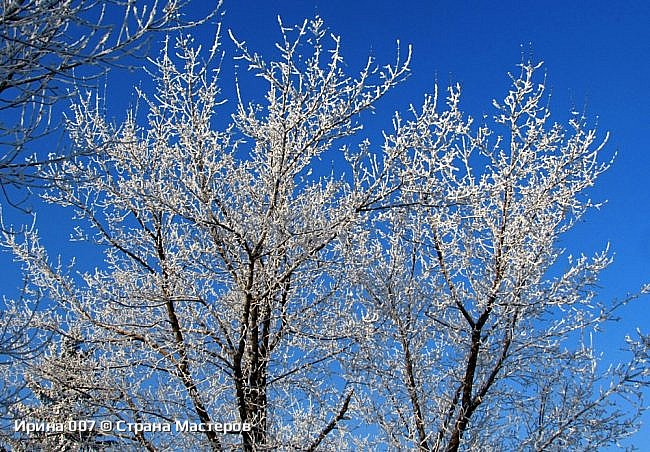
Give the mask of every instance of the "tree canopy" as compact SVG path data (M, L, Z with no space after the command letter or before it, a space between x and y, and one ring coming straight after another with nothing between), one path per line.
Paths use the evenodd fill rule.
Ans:
M480 121L462 112L460 85L426 95L421 106L394 115L393 126L379 142L363 132L384 95L408 77L411 51L398 48L395 62L380 66L371 57L358 72L350 72L341 54L340 42L317 17L292 28L279 23L282 34L275 59L260 55L230 33L237 57L266 88L264 99L249 99L240 85L229 95L221 91L222 35L202 50L185 33L167 44L151 71L156 91L138 91L139 107L117 126L104 116L92 94L76 98L66 125L74 156L40 168L49 183L42 196L48 203L75 211L75 238L102 250L103 264L88 272L51 258L35 227L18 233L4 227L2 245L13 253L26 275L22 298L6 301L3 313L14 344L36 344L38 351L1 368L6 381L18 385L20 397L7 400L3 441L17 449L129 447L146 449L343 450L474 450L587 450L613 444L635 431L643 407L643 390L648 374L644 338L631 342L628 359L603 370L591 337L628 300L606 303L596 300L598 274L612 262L608 248L592 256L566 257L557 240L598 203L589 199L589 190L611 163L601 155L606 141L579 113L564 124L555 121L548 106L542 64L523 60L511 76L511 88ZM82 420L95 421L87 430L29 431L14 428L20 418L41 426ZM223 434L223 423L238 424L233 434Z

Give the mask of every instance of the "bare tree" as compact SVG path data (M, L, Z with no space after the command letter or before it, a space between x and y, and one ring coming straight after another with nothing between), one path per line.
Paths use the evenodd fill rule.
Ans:
M571 229L588 209L596 207L585 192L610 165L600 162L596 131L586 127L585 118L574 113L566 127L551 122L542 80L536 81L535 72L540 65L526 63L512 80L512 88L502 102L494 101L495 118L476 127L460 110L460 87L450 87L445 108L439 107L437 94L428 97L410 122L396 118L396 131L388 140L388 146L412 148L411 182L402 189L404 208L390 210L377 217L371 231L356 247L358 267L355 278L374 327L353 367L358 379L366 382L368 394L367 417L384 432L380 440L397 448L425 450L590 450L612 444L635 431L642 404L641 384L647 384L647 360L642 357L601 370L591 339L600 324L608 320L619 303L603 304L596 301L597 274L612 261L606 250L592 257L560 259L564 252L557 246L562 234Z
M74 97L79 89L91 90L110 68L127 69L148 54L151 35L156 32L167 32L197 25L210 20L216 13L217 7L193 21L184 17L184 2L178 0L137 2L117 0L102 1L88 0L1 0L0 5L0 185L4 205L9 204L24 210L30 210L23 202L32 187L46 186L49 182L44 170L46 165L73 157L51 134L60 126L56 106ZM29 292L29 281L25 281L24 297L15 301L3 300L0 309L2 328L0 332L0 366L7 367L17 360L29 359L42 350L44 335L32 335L31 322L40 302L38 295ZM0 407L7 408L19 395L3 380ZM2 229L8 233L16 229L2 222ZM95 152L93 148L81 152Z
M353 388L337 374L338 361L351 352L359 320L343 298L342 242L373 208L392 196L397 187L388 170L399 161L399 155L370 156L364 144L353 150L339 151L334 143L361 130L358 118L408 73L408 58L378 71L371 59L354 79L344 73L337 36L326 50L327 34L320 18L293 29L283 27L279 60L268 62L234 39L240 57L268 86L265 105L247 104L240 98L231 125L229 116L219 116L218 69L210 69L219 56L219 42L214 43L204 65L189 38L179 38L173 55L167 51L158 62L157 91L152 95L140 94L147 111L147 126L137 125L137 111L118 129L111 127L86 97L77 105L68 125L75 150L102 149L98 155L61 162L47 175L54 184L43 197L49 202L72 207L89 228L78 237L105 248L105 267L79 277L50 262L34 231L27 231L25 240L5 233L5 241L31 276L33 293L44 294L56 308L39 316L38 328L63 337L74 334L95 369L93 380L105 386L84 391L85 401L113 421L173 423L177 420L209 425L235 420L251 427L231 436L209 428L201 432L115 432L110 440L149 448L225 448L239 445L246 450L289 448L343 447L344 422L352 403ZM52 367L45 355L13 370L37 378ZM318 167L320 158L340 161L330 174ZM33 400L41 417L48 406ZM69 390L79 391L75 377ZM58 385L68 381L59 374Z
M33 395L26 404L21 401L10 405L12 419L16 422L11 428L17 430L11 435L3 435L13 450L37 451L82 449L83 450L100 450L115 442L101 436L99 428L95 428L94 423L103 418L104 410L94 401L99 400L110 400L116 397L116 391L103 376L103 372L97 367L100 363L88 358L93 352L92 347L78 339L74 331L69 331L66 336L60 336L44 343L38 368L33 368L34 372L26 375L25 388L23 392L28 392ZM45 424L49 422L56 422L66 428L30 431L25 427L21 427L21 421Z
M7 191L12 187L23 187L44 184L44 176L40 170L44 164L68 157L62 149L37 149L34 142L58 127L59 121L53 114L53 108L61 99L70 98L78 88L88 88L110 67L129 64L127 57L145 57L148 49L151 33L193 26L211 19L215 11L195 21L187 20L183 17L184 1L170 0L163 3L157 0L140 2L116 0L103 1L91 0L3 0L0 4L0 113L3 119L0 123L0 186L7 201L18 205L20 199L10 198Z
M156 92L139 94L142 111L133 111L120 127L110 125L90 95L77 102L67 124L76 157L49 168L45 201L76 209L76 239L103 249L102 268L78 273L50 259L34 228L21 235L4 232L3 245L12 251L29 276L25 299L29 307L41 299L54 309L32 310L29 337L45 333L55 337L42 354L4 371L9 378L29 381L18 413L56 420L56 410L98 416L123 428L97 432L89 440L147 449L370 450L378 446L409 450L510 449L540 450L587 449L615 442L634 431L648 372L643 342L632 343L635 357L602 373L589 336L617 307L595 302L595 282L611 259L606 252L561 262L557 241L593 204L585 193L609 164L600 162L597 135L580 116L570 117L568 130L551 122L542 84L534 82L537 65L524 64L504 102L497 102L494 126L476 125L460 112L460 87L450 88L446 108L440 108L435 92L409 122L395 116L395 129L376 150L357 134L380 98L407 75L410 56L378 69L371 60L354 78L345 73L337 36L330 41L320 18L291 29L282 25L278 59L267 61L231 35L238 57L268 88L263 103L246 103L238 86L234 113L225 114L219 84L220 39L203 54L184 36L157 61ZM238 435L222 435L219 422L240 422Z

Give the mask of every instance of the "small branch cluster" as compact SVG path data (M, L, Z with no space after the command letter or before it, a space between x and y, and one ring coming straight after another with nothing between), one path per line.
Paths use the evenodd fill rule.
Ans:
M155 32L167 32L194 26L212 19L217 9L198 20L187 20L182 16L184 3L177 0L144 2L137 4L131 1L113 0L108 1L82 0L51 1L47 0L3 0L0 4L0 111L4 118L0 126L0 183L6 200L10 203L19 204L6 190L47 184L47 179L41 170L45 165L71 157L61 150L46 152L33 148L40 140L60 126L54 108L61 100L74 98L79 89L91 87L109 68L133 65L133 58L144 58L148 52L150 35Z

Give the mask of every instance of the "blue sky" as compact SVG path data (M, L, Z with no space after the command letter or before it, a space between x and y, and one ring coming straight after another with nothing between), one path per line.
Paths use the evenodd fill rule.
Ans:
M424 93L431 92L435 81L442 85L458 82L463 86L463 105L466 112L476 117L492 113L491 100L504 96L509 86L508 71L513 71L522 58L544 61L548 75L547 85L552 95L551 107L557 121L566 121L572 108L585 111L603 137L608 130L611 137L603 155L608 158L617 153L613 167L603 175L593 192L593 200L608 200L600 211L589 214L560 244L575 255L583 251L587 254L602 250L609 241L616 260L602 276L601 299L620 298L638 291L640 286L650 280L650 187L647 174L650 169L650 2L571 2L549 1L527 2L492 2L403 0L399 1L340 0L282 1L225 0L224 29L231 29L237 38L245 40L253 50L272 56L274 41L280 37L276 16L281 15L284 25L292 25L319 14L333 33L341 36L344 57L352 74L371 53L379 64L394 62L397 38L403 47L413 45L412 76L379 104L376 120L364 131L380 143L379 127L389 127L390 115L396 110L405 111L410 103L420 105ZM636 328L650 333L650 299L644 298L621 310L621 321L608 326L595 343L607 359L621 348L626 334L633 334ZM646 425L634 440L637 445L650 444L650 416L646 416ZM226 95L230 90L226 70L223 89ZM230 66L227 55L224 66Z
M394 61L396 39L413 46L412 76L378 107L387 118L394 109L405 111L409 103L419 104L424 93L430 92L436 79L442 86L459 81L463 87L463 105L466 112L476 117L491 113L491 99L503 97L508 87L507 71L515 71L522 57L543 60L548 74L547 86L552 94L551 107L557 121L566 120L572 108L585 112L602 136L609 130L610 137L604 156L617 155L613 167L603 175L593 192L593 200L608 200L599 212L591 212L562 245L572 250L596 251L603 248L610 241L616 261L603 277L603 296L620 296L637 291L643 282L650 282L650 206L650 187L646 174L650 167L650 2L570 2L548 1L539 2L399 1L284 1L270 2L248 1L225 2L224 25L256 50L272 52L273 38L279 38L276 15L281 15L285 24L297 23L318 13L334 33L341 35L344 53L352 73L370 53L381 63ZM625 325L650 330L644 323L647 299L632 308Z
M643 283L650 282L650 187L647 173L650 168L650 2L570 2L548 1L539 2L399 1L284 1L270 2L248 1L225 2L224 28L229 28L256 51L272 53L273 39L279 38L277 16L281 15L285 24L295 24L318 13L335 34L341 35L344 55L352 73L370 53L381 63L394 61L396 39L413 46L412 76L380 104L378 115L385 115L384 126L394 110L406 111L409 103L419 104L424 93L431 92L435 81L444 86L451 82L462 83L464 110L475 117L492 113L491 99L505 96L509 81L507 75L522 58L544 61L548 76L547 85L552 95L551 108L557 121L565 121L572 109L585 111L601 137L610 131L610 138L603 156L609 158L617 153L614 165L601 178L592 192L593 200L608 201L601 210L591 212L560 244L575 254L583 251L587 254L603 249L609 241L616 260L602 277L602 298L621 298L637 291ZM622 321L607 328L602 347L618 349L624 336L638 328L650 332L650 321L646 320L650 307L648 298L639 300L621 312Z
M413 0L390 1L346 0L279 1L225 0L224 29L231 29L238 38L246 41L253 50L273 56L273 40L280 38L276 16L281 15L285 24L294 24L319 14L333 33L341 35L344 55L352 73L363 64L368 54L372 54L380 64L394 61L396 39L413 46L412 76L380 104L375 126L366 131L379 143L379 126L389 126L390 116L394 110L406 111L409 103L420 104L424 94L431 91L436 80L442 85L457 81L463 85L463 105L466 112L476 117L492 113L491 99L503 97L508 87L507 72L515 70L522 57L543 60L548 74L547 85L552 93L551 107L558 121L565 120L572 109L585 110L603 137L606 130L612 134L604 156L618 155L612 168L602 177L592 193L595 200L608 200L600 212L592 212L560 244L575 254L583 251L588 254L601 249L610 241L615 263L603 274L601 298L623 297L638 290L643 283L650 282L650 184L647 179L650 168L650 2L564 2L554 1L520 2L419 1ZM614 354L622 345L624 336L637 328L650 333L650 300L646 297L621 310L621 322L609 326L595 344L606 354ZM107 105L109 116L122 117L133 96L127 95L143 73L108 76ZM63 240L68 233L54 230L49 227L70 214L47 209L40 214L41 229L51 244L50 253L75 254ZM0 289L6 294L16 289L16 275L4 255L0 257L6 270L0 274ZM647 424L635 441L639 445L650 441L650 420L647 416ZM209 44L209 29L203 28L196 40ZM226 70L223 87L224 96L232 93ZM224 68L232 66L231 51L224 61ZM203 1L195 0L193 7L204 9Z

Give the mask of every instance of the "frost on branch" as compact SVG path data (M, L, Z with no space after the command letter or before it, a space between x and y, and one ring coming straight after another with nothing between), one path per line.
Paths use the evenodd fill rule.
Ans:
M366 310L377 313L379 318L349 372L366 383L368 403L364 406L367 420L381 430L378 442L396 448L427 450L489 449L500 450L587 450L613 443L635 431L641 404L640 380L633 378L646 365L637 359L603 371L588 337L611 316L615 306L597 304L595 289L599 273L612 261L607 252L567 260L557 245L561 234L572 228L586 210L595 206L586 191L609 165L598 158L603 146L583 118L572 116L567 127L552 122L542 83L536 82L539 64L526 63L512 80L512 88L503 101L493 101L496 112L492 122L478 125L459 111L460 86L450 87L445 108L440 106L437 93L426 97L420 110L412 109L413 120L395 119L395 132L387 138L388 147L408 147L412 162L407 168L398 206L375 217L363 244L365 253L353 255L356 282Z
M231 34L238 57L267 89L265 99L249 102L240 84L231 113L220 91L221 40L202 53L189 38L181 37L154 64L155 92L139 94L146 119L136 110L117 128L99 114L92 98L81 98L70 113L68 127L75 149L100 151L52 168L52 180L59 181L45 196L47 202L76 209L77 238L104 251L102 266L79 274L52 262L32 230L23 239L6 235L4 241L30 276L29 294L55 308L40 314L34 329L54 336L50 346L14 371L26 376L25 398L15 412L44 419L77 413L133 423L164 423L177 419L203 423L238 421L252 426L239 434L130 431L82 438L88 442L152 449L369 450L380 447L427 450L589 449L614 443L635 429L647 369L643 340L629 343L636 358L602 371L590 337L611 316L616 306L598 303L595 291L599 273L612 261L608 252L565 259L557 241L594 204L587 192L608 165L599 156L603 145L581 117L571 117L567 128L551 121L542 83L536 82L539 65L523 64L504 100L494 102L494 120L479 125L460 111L461 86L450 86L443 101L437 90L407 117L398 113L381 146L360 135L367 111L408 74L409 57L379 69L372 60L353 77L345 71L338 37L328 35L319 17L292 29L283 25L275 61L259 56Z
M120 0L66 0L62 1L40 0L3 0L0 4L0 110L2 117L0 124L0 197L3 204L25 209L30 207L23 204L28 193L25 188L43 187L49 183L44 170L49 164L73 157L51 134L61 127L59 106L76 96L79 90L95 88L109 71L137 67L134 58L143 59L150 51L151 38L157 33L167 33L197 26L212 21L220 7L221 2L211 2L202 18L194 19L187 17L189 2L178 0L141 0L137 2ZM94 148L76 150L80 152L92 152ZM43 140L48 135L53 141Z
M32 287L54 305L49 322L58 341L73 334L84 350L84 363L93 386L83 396L84 410L115 421L160 423L176 419L202 423L240 421L253 427L235 436L212 432L126 432L100 435L99 440L126 446L169 449L242 447L246 450L305 447L342 448L354 389L337 371L339 361L347 359L353 349L358 320L341 295L345 288L342 244L364 220L368 208L394 195L388 172L392 154L369 162L357 152L340 153L335 142L360 131L359 117L408 73L408 59L378 71L371 59L355 78L345 74L337 36L328 37L319 18L294 29L283 28L278 60L267 61L236 40L237 53L266 84L268 91L263 104L245 104L241 92L232 119L224 110L218 84L220 71L209 69L222 58L219 39L205 54L183 36L155 62L156 91L139 95L147 114L145 123L139 121L140 112L132 112L118 128L100 115L92 98L82 97L69 114L68 128L75 150L94 149L93 156L67 161L51 169L56 184L44 197L48 202L76 209L78 239L102 247L105 262L94 271L69 276L51 263L42 247L29 247L33 237L7 244L33 277ZM50 406L41 402L37 394L58 356L50 352L22 366L19 370L39 381L30 387L22 411L44 417ZM334 160L332 152L350 160L350 165L323 176L316 167L321 159ZM77 385L78 365L60 367L72 377L55 382L72 392Z

